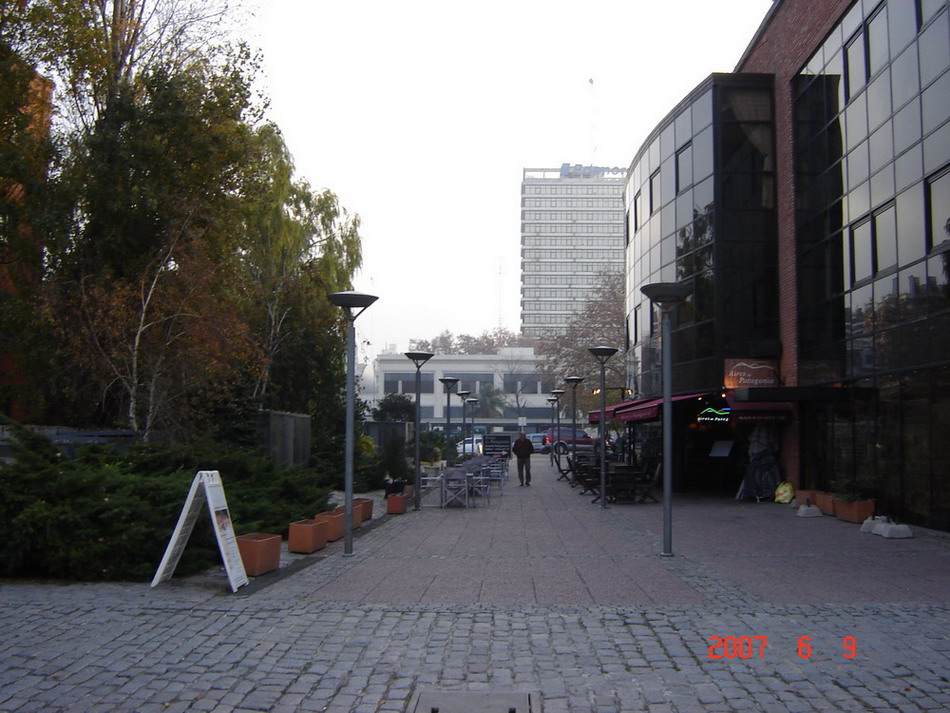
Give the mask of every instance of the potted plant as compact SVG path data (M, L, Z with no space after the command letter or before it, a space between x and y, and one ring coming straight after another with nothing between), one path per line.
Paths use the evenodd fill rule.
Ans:
M834 512L836 517L849 522L862 523L874 513L875 504L874 497L877 493L878 487L877 479L862 469L836 479L831 483L834 497Z

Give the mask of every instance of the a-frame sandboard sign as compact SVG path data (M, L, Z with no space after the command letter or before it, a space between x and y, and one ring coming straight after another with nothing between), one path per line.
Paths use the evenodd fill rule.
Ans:
M228 509L222 482L218 471L199 471L194 479L176 526L157 571L151 583L152 587L171 578L194 527L203 504L207 502L215 533L232 591L236 592L238 588L249 583L240 554Z

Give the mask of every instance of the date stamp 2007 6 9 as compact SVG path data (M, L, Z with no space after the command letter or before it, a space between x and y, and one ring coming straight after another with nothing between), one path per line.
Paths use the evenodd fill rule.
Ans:
M766 636L712 636L708 637L710 659L749 658L757 657L761 659L765 658L765 650L769 644ZM853 636L844 636L842 640L843 658L852 659L857 656L857 639ZM798 638L797 653L800 658L807 659L812 655L812 636L802 636Z

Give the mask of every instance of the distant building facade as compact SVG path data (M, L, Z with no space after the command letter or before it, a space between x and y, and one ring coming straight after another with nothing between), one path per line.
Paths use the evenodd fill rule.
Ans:
M460 391L470 391L470 398L478 398L486 393L492 394L485 402L493 402L498 409L489 415L482 406L476 408L474 422L479 432L497 430L516 431L523 427L528 432L542 431L550 427L553 411L547 400L553 385L539 375L540 359L531 348L503 348L495 355L436 355L421 368L421 419L424 428L443 429L446 422L447 406L453 432L459 429L463 415L462 399L456 394ZM405 394L414 399L416 370L412 362L401 353L378 355L372 377L364 380L362 397L372 405L388 394ZM448 397L439 378L452 377L459 379ZM465 408L466 419L472 423L472 406Z
M639 399L616 410L616 419L648 429L656 427L655 398L661 393L658 313L640 293L641 286L659 281L688 283L693 293L676 311L673 338L677 483L683 488L703 487L716 443L735 443L736 466L763 437L779 452L783 473L801 487L829 490L872 489L880 513L921 525L950 530L950 448L943 433L950 418L950 4L945 0L776 0L733 74L714 74L694 89L655 129L633 159L626 182L628 369Z
M619 271L623 268L624 252L623 199L625 169L563 164L561 168L524 169L521 193L521 329L523 336L534 338L561 331L574 313L580 310L604 270Z

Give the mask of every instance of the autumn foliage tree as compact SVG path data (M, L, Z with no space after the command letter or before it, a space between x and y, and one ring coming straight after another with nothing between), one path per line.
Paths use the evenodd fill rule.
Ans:
M599 407L599 397L593 394L594 388L599 388L600 370L599 364L587 350L594 346L611 346L620 351L606 363L606 385L618 389L607 396L609 400L620 401L621 388L626 386L625 348L626 344L624 297L625 283L623 272L604 272L598 285L582 308L572 317L563 331L551 335L540 343L539 353L542 357L542 371L551 381L563 388L563 378L572 375L585 377L583 384L577 391L578 409L583 412Z
M32 313L30 345L44 353L33 361L47 396L34 419L81 425L103 424L128 426L147 438L157 431L185 438L204 433L215 418L242 418L258 408L305 411L328 427L342 407L343 340L342 315L325 300L328 293L349 288L361 260L358 216L350 216L330 190L316 190L293 176L293 162L278 128L264 120L266 104L253 90L258 58L245 47L210 44L227 4L213 0L79 0L0 1L0 9L23 29L10 40L29 66L55 81L58 118L52 138L59 152L51 163L44 214L32 218L47 255L35 293L21 298L19 308Z

